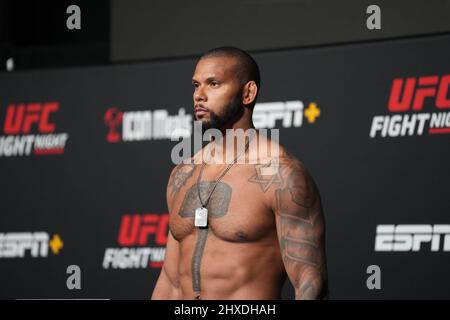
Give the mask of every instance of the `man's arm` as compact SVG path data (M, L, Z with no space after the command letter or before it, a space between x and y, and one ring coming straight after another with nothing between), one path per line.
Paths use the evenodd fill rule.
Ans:
M178 278L179 243L173 236L169 229L167 240L164 263L152 294L151 298L152 300L159 299L169 300L170 299L181 299ZM192 174L188 167L182 164L177 166L172 170L166 190L166 199L169 212L169 220L170 218L171 206L174 196L184 184L186 179L188 179Z
M325 250L325 224L319 192L311 176L301 162L289 155L282 157L279 164L279 172L282 182L272 195L272 208L276 215L277 232L283 261L289 278L295 289L295 299L328 299L327 272Z
M178 279L178 264L179 246L178 241L174 239L170 231L169 231L165 254L165 258L163 266L160 274L155 286L153 293L151 297L152 300L176 300L181 299L179 286Z

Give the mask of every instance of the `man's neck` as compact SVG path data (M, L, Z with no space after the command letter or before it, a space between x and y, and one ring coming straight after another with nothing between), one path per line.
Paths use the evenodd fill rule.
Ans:
M250 135L248 130L251 129L256 130L252 122L241 122L239 121L232 124L231 126L225 127L220 130L222 133L222 138L211 142L210 147L214 150L213 157L217 152L221 152L223 154L222 158L224 162L229 156L228 161L232 161L235 157L240 155L244 149L245 145L248 141Z

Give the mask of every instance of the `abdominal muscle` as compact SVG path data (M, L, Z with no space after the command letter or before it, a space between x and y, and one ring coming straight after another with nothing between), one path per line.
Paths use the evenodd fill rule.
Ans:
M193 257L197 239L193 236L186 237L180 244L179 282L181 299L213 299L250 300L279 299L286 275L282 261L276 236L269 236L255 242L248 242L242 243L225 241L216 237L213 233L209 233L207 239L200 262L199 283L200 291L193 291L193 275L192 271Z

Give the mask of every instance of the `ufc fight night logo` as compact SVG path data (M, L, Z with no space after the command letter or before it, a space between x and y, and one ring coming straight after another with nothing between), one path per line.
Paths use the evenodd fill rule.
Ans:
M165 250L167 239L169 214L156 214L150 213L148 214L142 214L126 215L122 216L118 237L119 248L106 248L103 263L103 269L118 269L149 268L160 268L164 260Z
M431 76L427 76L403 78L397 78L393 80L390 94L388 102L388 111L392 114L388 115L378 115L373 117L369 135L370 138L383 137L395 137L404 136L442 134L450 133L450 99L449 95L450 79L450 75L437 76L436 74ZM435 112L424 112L428 109Z
M0 115L4 116L3 127L4 136L0 136L0 157L39 155L58 154L63 154L69 135L66 133L55 133L56 129L56 124L52 121L52 117L59 111L60 106L58 102L47 102L45 103L11 104L6 108L6 112Z
M417 252L421 250L428 250L434 252L442 251L446 252L450 251L450 225L443 225L439 224L433 225L429 225L425 224L421 225L411 225L405 224L403 225L377 225L375 244L375 251L384 252L389 252L393 251L400 252L409 252L407 251Z

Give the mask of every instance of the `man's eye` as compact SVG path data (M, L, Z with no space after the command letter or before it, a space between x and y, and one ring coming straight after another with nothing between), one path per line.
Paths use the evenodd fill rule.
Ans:
M214 87L219 85L219 83L215 81L213 81L212 83L211 81L211 86L213 86Z

